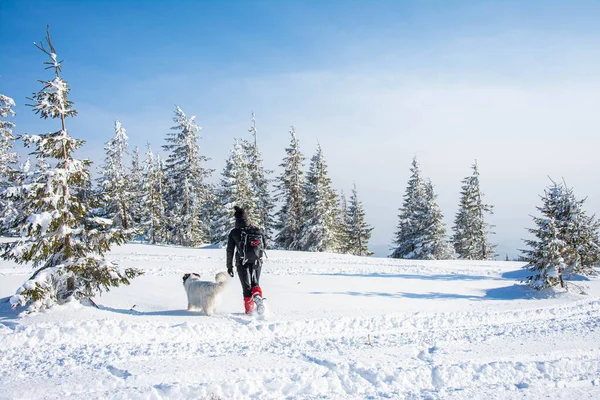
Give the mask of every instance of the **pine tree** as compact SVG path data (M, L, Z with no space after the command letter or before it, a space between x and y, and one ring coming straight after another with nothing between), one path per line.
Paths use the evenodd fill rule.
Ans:
M275 239L276 247L286 250L300 250L300 237L303 224L304 206L303 192L305 184L302 168L305 158L299 148L299 143L296 137L295 127L291 127L290 133L291 137L290 145L286 150L286 156L280 166L284 168L283 172L278 178L278 183L276 186L278 190L277 200L283 203L281 209L276 215L278 220L276 227L279 231Z
M140 204L140 224L144 239L153 244L166 242L166 228L167 224L165 215L166 205L164 198L164 191L165 179L163 171L162 161L159 155L155 156L150 145L148 143L146 155L142 168L142 192Z
M455 217L454 234L452 240L455 250L459 258L473 260L492 260L495 256L494 248L497 246L492 244L488 240L488 235L493 234L491 230L492 226L485 222L485 214L493 214L493 206L484 204L482 200L483 194L480 189L479 174L477 163L473 164L473 172L471 176L465 178L462 182L463 183L458 212Z
M13 99L7 96L0 94L0 209L1 213L0 220L0 231L3 231L2 227L6 220L10 219L13 207L9 202L4 192L17 177L18 172L13 165L17 163L17 154L11 151L14 145L15 137L12 131L15 125L10 121L4 119L15 115L13 109L15 106Z
M541 207L537 207L542 216L533 218L537 228L527 230L534 235L535 239L525 240L530 249L522 251L524 260L528 262L527 268L534 274L527 279L530 285L537 289L554 286L566 279L573 274L594 275L594 268L600 266L600 242L599 235L600 223L593 217L588 217L583 209L584 200L579 201L575 197L572 189L554 182L553 185L545 189Z
M316 153L311 159L311 163L307 175L304 193L304 202L305 206L300 241L301 249L305 251L333 252L338 250L340 246L339 241L338 208L336 192L331 187L331 180L328 176L326 162L319 144Z
M35 146L33 153L38 160L36 169L24 179L23 185L9 189L11 199L21 204L23 209L31 210L31 215L20 214L11 227L20 232L21 236L19 240L1 245L3 259L23 263L32 262L37 269L33 275L10 300L13 307L30 305L29 310L35 310L73 299L89 299L97 293L125 283L142 272L131 268L121 269L115 264L104 259L104 253L110 249L111 244L123 244L126 239L122 231L110 228L110 221L91 215L86 204L79 202L78 190L85 187L89 181L90 161L74 159L73 154L84 142L73 138L67 133L66 118L77 114L67 96L70 90L66 82L60 76L61 68L48 31L46 39L49 49L42 44L36 46L50 58L47 69L54 69L55 77L49 81L41 81L43 88L31 98L34 111L43 118L60 119L62 128L55 132L38 135L22 135L26 147Z
M136 200L142 198L143 188L143 174L140 156L139 148L136 146L133 151L131 161L131 167L129 173L129 178L126 187L130 197L130 208L132 224L135 229L140 228L143 213L142 204Z
M425 187L416 157L412 160L411 174L404 198L403 205L400 209L398 229L396 233L396 238L394 242L397 246L389 257L396 258L415 258L415 251L419 243L421 232L421 228L420 224L422 217L423 203L425 200Z
M344 190L341 190L338 200L339 208L337 226L336 230L338 233L338 239L339 247L336 252L344 254L350 253L352 251L351 226L351 222L349 217L348 204L347 198Z
M400 211L398 228L395 241L396 247L390 256L394 258L415 259L446 259L451 258L450 246L447 242L442 213L435 201L435 196L431 182L426 182L422 177L416 157L412 161L411 173L405 195L403 205Z
M195 246L207 242L209 228L208 221L201 221L200 216L207 197L208 186L204 181L211 175L212 171L202 166L209 159L199 154L198 133L201 129L195 122L194 115L188 119L180 108L176 107L174 121L176 125L171 130L166 140L169 144L162 146L166 151L170 152L166 161L166 175L168 187L166 199L168 204L168 210L167 217L170 224L169 233L171 243L187 246Z
M218 196L219 186L211 183L212 184L207 185L206 196L206 200L201 210L201 220L209 222L208 231L209 243L218 244L222 243L221 228L219 225L223 209L222 205L218 204ZM233 211L229 210L232 214Z
M102 217L107 218L113 221L113 226L119 228L129 230L133 228L132 209L132 204L134 201L134 197L130 191L130 186L131 178L125 166L125 156L127 155L128 139L126 131L118 120L115 123L115 134L113 138L106 143L105 149L106 155L104 164L100 169L101 176L99 180L100 194L103 209L101 213Z
M219 244L225 244L230 230L234 227L233 207L237 205L245 210L250 221L254 221L259 219L256 199L247 163L247 159L245 149L247 145L243 140L235 139L233 148L223 170L218 190L217 188L216 201L220 210L217 219L214 224L215 236Z
M453 251L447 237L445 225L443 221L443 214L439 206L436 201L437 196L435 195L433 185L429 179L425 184L425 190L426 196L424 216L422 225L424 230L420 243L420 250L418 256L419 259L423 259L444 260L453 258Z
M267 240L271 238L274 225L274 220L272 212L275 206L274 202L271 196L270 184L271 180L267 177L274 171L264 170L262 156L257 144L257 132L255 122L255 116L252 112L252 125L249 131L252 135L254 140L241 142L246 156L246 163L251 184L253 188L256 205L256 213L257 219L253 220L253 224L261 228L266 236Z
M563 274L565 267L563 255L566 251L566 244L559 237L559 233L554 218L543 218L538 221L538 228L536 234L541 240L535 244L534 250L529 253L528 266L533 275L529 276L526 280L530 286L538 290L555 286L559 284L564 288Z
M568 248L567 254L565 257L566 268L565 275L568 279L572 274L595 275L594 267L600 267L600 240L599 236L600 226L600 222L593 216L588 216L583 208L586 199L577 201L572 188L564 187L562 206L564 217L560 220L561 224L557 226Z
M346 216L346 232L345 236L349 239L349 245L344 246L347 253L360 256L368 256L373 254L368 248L368 243L370 239L373 228L366 223L365 218L365 213L363 205L358 196L356 184L354 184Z
M9 181L8 177L11 170L11 166L17 162L17 154L11 151L15 141L15 137L12 131L15 125L14 123L4 119L15 115L13 109L15 106L13 99L4 95L0 94L0 178L2 184L7 183Z

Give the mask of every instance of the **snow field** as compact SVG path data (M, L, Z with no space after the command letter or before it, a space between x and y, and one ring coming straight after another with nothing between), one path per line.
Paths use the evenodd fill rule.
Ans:
M186 272L200 272L205 279L212 279L224 264L223 250L196 250L127 244L110 255L124 265L146 269L147 274L126 287L121 287L96 299L100 309L70 304L22 319L0 303L0 398L69 398L178 399L182 398L263 399L298 398L302 399L427 398L489 399L532 398L597 398L600 393L600 287L596 281L586 282L590 295L533 293L515 284L520 264L499 262L412 262L320 254L270 252L262 280L271 314L266 320L241 315L241 292L236 278L227 289L215 316L207 317L187 311L180 277ZM8 296L26 275L27 268L2 263L0 267L0 297Z

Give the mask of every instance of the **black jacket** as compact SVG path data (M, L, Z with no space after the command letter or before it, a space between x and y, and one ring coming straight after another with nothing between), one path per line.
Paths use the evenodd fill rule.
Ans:
M241 234L243 229L247 225L238 224L236 220L236 228L231 230L228 236L228 241L226 251L226 264L228 269L233 268L233 264L234 252L235 254L235 263L236 267L240 267L242 264L242 260L241 256L237 250L241 241ZM264 235L261 231L263 244L266 249L266 243Z

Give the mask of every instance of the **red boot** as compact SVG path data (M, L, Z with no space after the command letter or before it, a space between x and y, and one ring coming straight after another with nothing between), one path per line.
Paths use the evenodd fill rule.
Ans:
M248 298L244 298L245 313L247 314L251 314L253 312L254 308L254 301L252 297L246 297Z
M257 294L261 297L262 297L262 288L261 290L260 286L256 286L251 289L251 295L254 296Z
M255 286L251 291L254 302L256 306L257 313L262 316L265 312L264 299L262 296L262 291L260 287L259 286Z

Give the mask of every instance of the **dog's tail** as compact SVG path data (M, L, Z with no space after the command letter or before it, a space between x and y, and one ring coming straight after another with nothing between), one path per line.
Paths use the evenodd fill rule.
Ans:
M216 282L221 284L224 283L228 282L230 278L229 279L229 275L225 272L220 272L216 274L215 278Z

